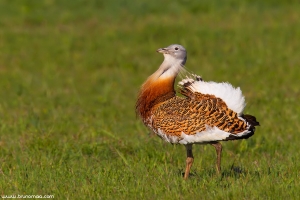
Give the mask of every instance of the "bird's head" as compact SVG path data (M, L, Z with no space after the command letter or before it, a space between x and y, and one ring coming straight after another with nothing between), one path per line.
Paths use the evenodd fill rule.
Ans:
M167 47L158 49L157 52L162 53L164 56L165 60L166 60L173 63L174 62L179 63L183 66L186 62L187 58L187 54L186 49L181 45L177 44L173 44Z
M161 78L176 77L178 73L182 68L186 62L187 58L187 53L184 47L178 44L173 44L167 47L158 49L157 52L162 53L164 56L164 61L161 65L158 71L160 79Z

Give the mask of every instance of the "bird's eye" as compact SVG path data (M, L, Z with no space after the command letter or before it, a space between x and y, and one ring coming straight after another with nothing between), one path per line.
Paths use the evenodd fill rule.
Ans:
M175 50L178 50L180 48L176 47L175 46Z

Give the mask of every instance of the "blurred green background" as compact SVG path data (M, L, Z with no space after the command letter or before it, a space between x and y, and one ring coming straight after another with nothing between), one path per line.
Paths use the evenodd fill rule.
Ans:
M53 195L59 199L278 199L299 197L299 152L298 148L300 112L299 100L300 48L300 5L298 1L274 0L259 1L241 0L231 0L227 1L213 0L198 1L186 0L177 1L113 0L107 1L59 0L0 0L0 195L23 194ZM185 166L185 150L183 146L166 144L157 137L151 137L147 130L135 115L134 107L139 87L147 77L157 69L163 59L162 55L155 53L157 49L174 43L182 44L188 52L187 70L200 75L206 80L227 81L243 90L247 103L245 112L255 115L261 124L254 136L247 140L224 143L222 175L218 176L214 170L215 154L213 147L194 145L195 162L192 168L192 178L187 181L182 180L182 173Z

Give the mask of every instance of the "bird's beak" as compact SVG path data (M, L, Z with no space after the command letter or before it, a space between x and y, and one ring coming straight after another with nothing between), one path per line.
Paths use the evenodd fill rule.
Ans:
M168 53L168 49L166 48L161 48L156 51L159 53L167 54Z

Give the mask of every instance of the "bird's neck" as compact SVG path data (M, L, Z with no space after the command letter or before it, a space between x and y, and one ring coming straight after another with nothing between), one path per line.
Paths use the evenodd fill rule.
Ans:
M142 118L144 122L151 116L151 112L154 107L175 96L176 93L174 89L174 83L178 72L176 73L170 74L169 72L168 76L162 76L167 72L163 70L168 70L168 69L161 66L155 73L150 76L142 86L139 94L137 103L136 104L136 111L138 115Z

